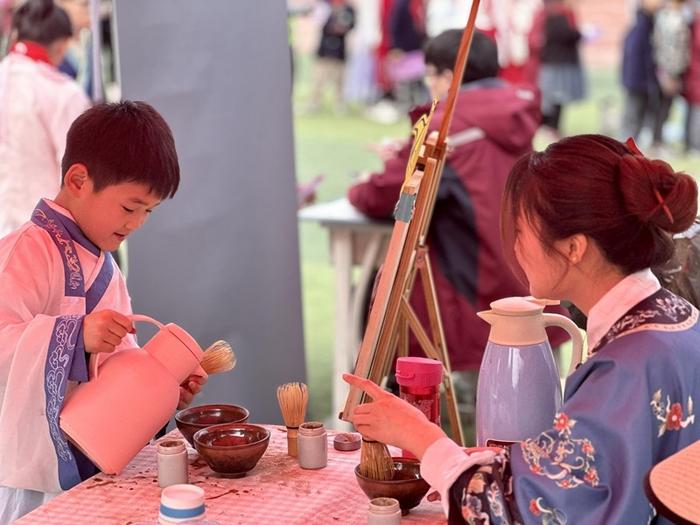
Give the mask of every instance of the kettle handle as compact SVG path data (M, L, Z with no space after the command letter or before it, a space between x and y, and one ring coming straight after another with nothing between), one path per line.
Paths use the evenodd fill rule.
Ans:
M546 326L554 326L559 327L567 331L572 338L573 346L572 354L567 376L573 373L578 365L582 362L583 348L583 339L581 332L576 324L568 318L562 315L557 314L543 313L545 327Z
M160 322L148 316L140 314L132 314L127 316L132 322L147 322L152 324L161 329L164 325ZM90 372L88 377L91 379L96 379L98 376L99 367L102 354L98 353L91 357L90 362Z
M134 322L139 322L139 321L151 323L160 329L164 326L162 323L148 316L140 314L134 314L127 316L127 317Z

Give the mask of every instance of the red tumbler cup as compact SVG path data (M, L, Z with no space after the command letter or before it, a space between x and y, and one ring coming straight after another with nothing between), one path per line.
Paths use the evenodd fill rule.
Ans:
M400 397L423 412L429 420L440 426L440 385L443 379L443 366L440 361L426 358L414 357L402 357L397 359L396 368L396 379L400 389ZM407 457L414 457L410 452L403 450L403 455Z

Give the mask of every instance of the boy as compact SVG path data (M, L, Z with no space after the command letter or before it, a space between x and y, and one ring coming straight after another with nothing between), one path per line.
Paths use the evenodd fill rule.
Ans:
M166 121L150 106L142 102L126 102L98 105L80 115L68 131L65 154L62 161L63 184L55 200L41 199L28 222L0 242L0 525L13 520L97 472L89 460L64 439L57 422L68 389L88 379L88 359L91 354L108 353L137 346L130 318L131 308L125 281L110 255L129 234L141 227L154 208L164 199L173 197L179 184L180 172L173 138ZM202 386L191 378L181 389L180 406L186 406Z

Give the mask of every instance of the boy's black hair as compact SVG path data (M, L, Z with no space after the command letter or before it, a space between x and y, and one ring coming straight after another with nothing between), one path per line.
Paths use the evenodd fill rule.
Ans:
M48 46L58 40L70 38L73 33L71 22L65 10L55 4L54 0L27 0L14 13L12 19L12 28L16 33L17 40L26 40L33 41L44 46Z
M99 104L87 110L74 121L67 134L65 153L62 160L62 171L63 177L73 164L84 164L93 182L95 191L99 191L110 185L128 182L140 183L148 186L152 193L163 199L172 197L178 188L180 177L180 170L174 141L170 128L161 115L149 104L139 101L124 101L116 103Z
M496 77L499 71L498 54L496 43L481 31L475 31L462 83L470 82L486 78ZM453 71L455 66L463 31L459 29L446 30L428 41L424 47L425 63L434 66L439 74L447 70Z

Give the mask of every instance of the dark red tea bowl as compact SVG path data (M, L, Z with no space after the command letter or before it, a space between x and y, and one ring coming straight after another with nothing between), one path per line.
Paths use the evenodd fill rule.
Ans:
M200 430L194 434L194 445L200 456L215 473L227 477L241 477L254 468L269 446L270 431L261 426L243 423L230 423L228 424L216 425Z
M395 498L399 503L403 515L407 514L409 510L419 505L431 486L420 476L420 463L417 459L407 458L392 458L394 462L394 470L393 479L386 481L375 480L364 476L359 473L359 464L355 469L356 479L361 489L371 499L382 497Z
M245 408L241 406L226 404L210 404L190 407L180 411L176 414L175 419L177 428L190 445L194 446L193 436L197 431L214 425L218 425L226 423L247 423L249 416L249 411Z

